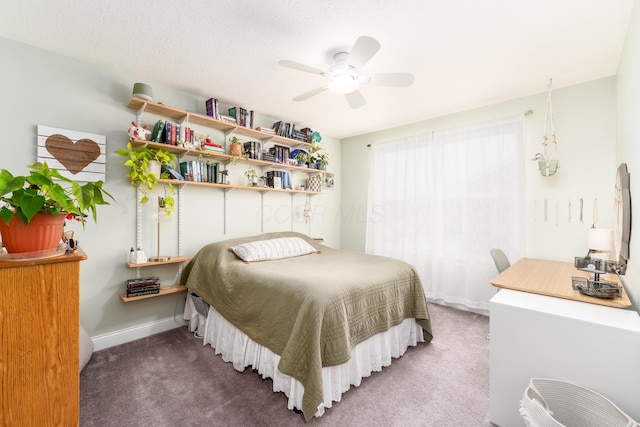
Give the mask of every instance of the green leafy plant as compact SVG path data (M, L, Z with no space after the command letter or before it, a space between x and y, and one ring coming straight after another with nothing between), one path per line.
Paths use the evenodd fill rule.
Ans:
M103 181L89 182L82 185L75 181L60 174L58 170L50 169L46 162L38 162L28 166L31 170L28 176L15 176L5 169L0 170L0 216L7 225L15 214L24 224L28 224L37 213L46 213L56 216L62 213L66 213L69 220L74 219L80 221L84 227L85 218L90 214L94 221L97 222L97 205L108 205L105 195L115 201L111 194L102 188Z
M259 176L257 172L254 168L250 166L244 173L247 178L248 182L248 186L256 186L257 184L257 180Z
M116 150L117 154L127 157L124 166L130 167L129 171L127 175L132 185L138 188L143 195L140 202L145 203L149 201L148 193L153 190L158 183L158 177L150 168L152 161L156 161L162 166L175 167L176 157L173 153L160 148L157 149L144 146L134 148L130 141L125 149ZM163 186L165 195L165 213L170 216L175 208L175 201L173 196L175 192L171 182ZM161 171L159 178L164 179L170 178L169 174L165 171Z
M233 156L240 156L243 154L243 150L242 145L240 141L236 136L232 136L229 140L230 143L229 154Z
M309 157L309 163L310 167L316 167L320 166L321 169L325 169L328 164L328 153L324 152L324 148L320 145L318 140L313 139L308 147ZM318 160L322 164L318 166Z
M301 150L299 150L294 156L294 161L295 159L299 166L306 166L306 165L309 160L309 155L305 152Z

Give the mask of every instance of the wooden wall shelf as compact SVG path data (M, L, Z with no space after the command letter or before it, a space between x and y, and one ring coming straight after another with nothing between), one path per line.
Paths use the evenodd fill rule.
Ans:
M160 292L156 294L151 294L133 297L127 297L126 294L121 294L120 297L123 302L128 302L155 297L176 293L183 292L187 291L187 287L182 285L173 285L173 286L162 288L160 288Z

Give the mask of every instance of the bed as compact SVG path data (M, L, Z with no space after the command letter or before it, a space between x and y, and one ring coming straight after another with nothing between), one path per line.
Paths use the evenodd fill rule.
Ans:
M209 344L238 370L251 366L265 377L273 378L274 391L282 391L289 398L288 409L301 409L306 420L322 415L351 385L359 385L360 379L390 364L393 357L400 357L409 346L432 339L431 325L423 288L415 269L407 263L394 259L335 249L320 244L303 234L292 232L277 232L213 243L202 247L185 268L180 282L190 288L184 314L190 329L204 336L204 343ZM303 255L289 249L294 243L309 250ZM248 246L250 256L266 254L266 260L245 257ZM272 248L276 241L285 248Z

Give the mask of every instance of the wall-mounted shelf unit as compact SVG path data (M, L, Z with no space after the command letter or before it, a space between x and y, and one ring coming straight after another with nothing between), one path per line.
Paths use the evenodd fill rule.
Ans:
M136 123L142 123L142 113L157 115L184 125L196 125L224 133L225 141L230 134L242 136L261 141L263 146L268 143L278 144L292 148L308 148L311 144L301 141L276 135L215 119L206 115L172 107L163 104L132 97L126 107L136 110ZM224 191L224 231L226 235L227 217L227 192L231 190L246 190L260 192L262 205L264 194L270 192L291 194L291 210L293 211L293 197L301 193L308 198L323 193L314 191L216 183L171 179L158 179L158 184L170 184L175 187L178 193L178 256L162 262L126 263L127 267L136 269L136 277L140 277L140 269L146 267L154 267L170 264L177 264L181 270L183 264L192 258L181 256L182 246L182 188L186 186L205 187ZM281 163L247 158L214 151L208 151L144 140L130 140L133 147L145 146L152 149L162 149L176 155L179 160L185 157L206 161L217 161L226 168L227 164L242 163L260 168L265 172L271 170L280 170L298 174L307 174L311 177L328 172L324 170L297 166ZM120 295L122 301L127 302L186 291L186 287L177 284L167 287L161 287L159 293L132 297L128 297L124 294ZM142 224L140 201L140 192L137 190L137 244L140 245Z
M302 141L271 134L235 124L225 122L206 115L185 110L174 108L167 105L132 97L126 107L137 110L137 121L140 122L141 115L145 112L165 117L181 123L190 123L203 126L224 132L226 136L231 133L265 141L270 141L279 144L286 145L292 147L303 147L311 145Z
M123 302L129 302L144 299L186 291L186 286L177 284L170 286L160 288L159 293L131 297L127 297L126 293L119 296ZM192 258L181 256L176 256L164 261L151 261L143 263L134 263L128 262L126 263L127 267L132 268L152 267L157 266L188 262Z

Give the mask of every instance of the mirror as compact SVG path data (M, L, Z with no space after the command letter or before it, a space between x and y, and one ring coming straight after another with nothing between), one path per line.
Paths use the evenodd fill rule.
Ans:
M627 170L626 164L622 163L618 168L617 172L615 189L614 204L614 242L617 260L622 264L626 264L629 259L629 246L631 230L631 202L629 185L630 183L630 176Z

